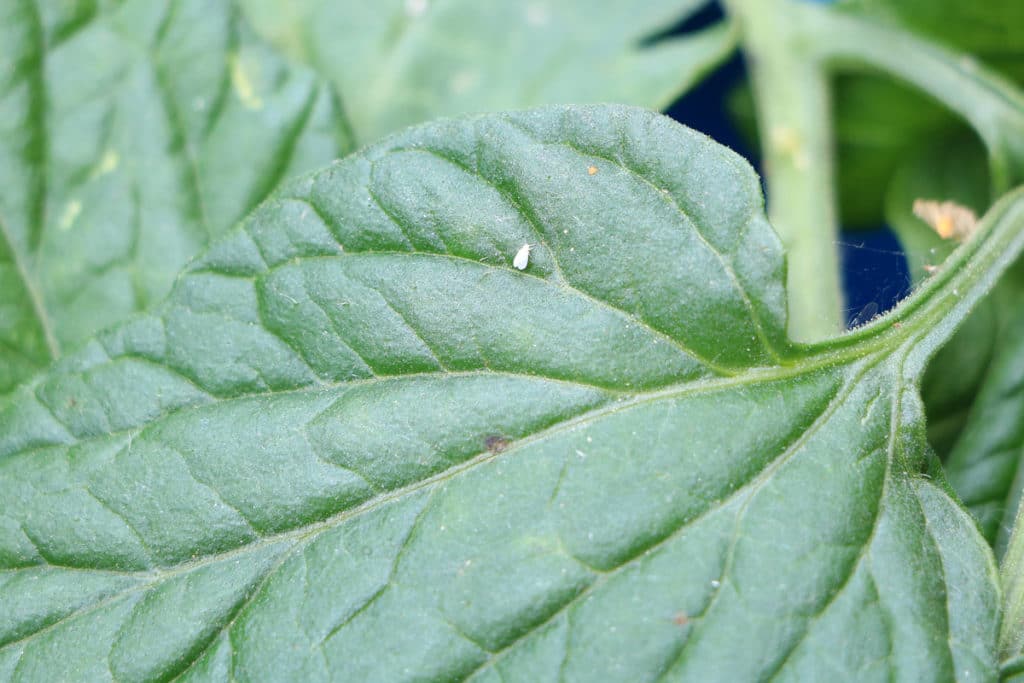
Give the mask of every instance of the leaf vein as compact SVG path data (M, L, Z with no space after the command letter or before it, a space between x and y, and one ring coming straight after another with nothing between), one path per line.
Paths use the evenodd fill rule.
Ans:
M338 342L352 353L355 357L365 368L372 378L379 378L378 372L360 352L355 349L349 341L345 339L339 326L334 318L319 299L307 290L307 298L322 312L329 322Z
M499 193L533 228L538 240L550 254L561 287L571 291L603 308L625 316L654 336L675 347L717 374L724 375L736 374L735 371L723 368L684 345L680 340L653 327L641 318L570 284L565 277L554 251L549 245L537 219L526 212L520 202L505 189L495 184L492 180L458 160L433 149L424 147L396 148L391 151L424 153L440 158L479 178ZM474 259L465 259L475 264L491 268L497 267ZM452 255L448 258L465 258Z
M410 525L392 561L388 575L380 588L373 593L366 601L338 624L330 629L317 645L321 650L329 640L386 592L392 586L404 553L413 538L429 508L437 489L431 487L420 509Z
M110 512L123 522L130 532L135 536L146 555L147 565L146 569L151 569L155 566L154 557L152 551L138 530L124 514L110 506L107 502L103 500L94 493L89 486L83 486L82 490L102 507ZM130 452L130 441L127 447Z
M553 144L566 147L579 154L601 159L626 171L652 188L684 218L693 228L695 234L716 258L740 295L754 325L756 334L774 361L781 362L782 358L768 339L761 320L745 287L742 285L731 261L709 241L702 231L697 221L684 210L675 197L667 189L658 187L654 182L641 173L624 162L601 154L581 149L567 141L558 141ZM539 143L543 143L529 131L513 120L515 126Z
M404 240L408 243L410 248L414 252L422 251L412 240L407 231L406 227L398 217L394 216L390 210L385 206L376 193L368 184L366 187L367 194L384 215L400 232Z
M732 493L708 507L693 518L684 521L652 544L637 551L600 575L595 581L554 611L545 621L532 627L495 653L489 660L466 676L465 680L481 669L492 664L518 643L549 623L576 604L582 601L609 580L611 576L639 558L649 555L714 513L750 495L751 491L764 485L818 430L822 428L848 397L859 376L848 381L807 429L759 472L755 477L739 485ZM867 372L869 365L862 372Z
M160 444L178 455L182 462L189 477L199 485L208 490L224 507L233 512L238 516L252 534L256 541L265 540L265 536L258 531L246 515L238 508L226 500L218 489L209 483L204 481L197 477L193 469L189 455L184 452L176 446L161 440Z

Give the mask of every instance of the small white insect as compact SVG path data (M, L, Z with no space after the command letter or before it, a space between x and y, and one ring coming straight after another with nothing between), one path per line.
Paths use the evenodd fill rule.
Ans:
M532 246L527 243L520 248L513 259L513 266L519 270L523 270L527 267Z

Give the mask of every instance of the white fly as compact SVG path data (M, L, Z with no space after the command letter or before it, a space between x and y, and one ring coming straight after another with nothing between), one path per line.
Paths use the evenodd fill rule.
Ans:
M527 243L520 248L513 259L513 266L519 270L523 270L527 267L532 246Z

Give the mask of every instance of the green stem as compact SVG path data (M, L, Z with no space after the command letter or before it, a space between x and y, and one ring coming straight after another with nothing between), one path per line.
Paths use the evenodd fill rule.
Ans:
M954 251L936 274L923 282L914 293L886 315L835 339L803 347L804 355L819 352L834 354L833 362L845 362L852 356L867 354L877 349L890 348L910 342L914 348L904 365L911 376L921 372L925 363L949 338L957 327L977 304L997 283L1024 251L1024 186L1002 197L982 218L975 236Z
M974 128L985 144L989 154L993 193L997 196L1024 180L1024 93L1005 79L981 66L971 57L956 53L903 32L874 24L856 17L803 4L798 10L805 20L794 23L808 31L804 36L808 44L813 44L815 60L831 70L849 65L878 69L897 77L922 90L961 116ZM1000 654L1004 658L1019 656L1024 650L1024 508L1018 510L1001 568L1004 613L999 639ZM991 256L1002 264L992 272L999 273L1010 267L1010 260L1019 256L1024 235L1018 220L1015 236L1016 246ZM935 340L945 339L953 332L939 330ZM934 352L934 343L922 352L922 359ZM984 262L971 262L974 269L987 267ZM991 275L985 289L994 286L995 276ZM943 268L952 270L955 264L948 262ZM952 286L952 295L962 290Z
M970 123L988 148L994 197L998 197L1024 180L1024 95L1012 83L977 63L976 59L949 50L901 30L891 28L830 8L784 0L726 0L727 10L740 27L744 49L748 55L758 109L763 152L770 190L769 215L788 251L789 335L796 341L816 341L840 331L842 301L835 241L837 233L828 87L828 73L847 67L877 69L903 80L935 98Z
M889 28L834 9L785 0L726 0L727 10L740 27L756 96L766 169L770 184L769 214L786 247L789 260L790 335L797 341L814 341L838 331L839 300L838 261L835 251L834 175L829 124L827 75L846 66L875 68L899 78L930 95L969 122L988 148L994 195L999 196L1024 179L1024 94L1008 81L979 65L975 60L896 29ZM1024 250L1024 189L1004 198L990 212L985 222L990 229L956 251L946 263L941 274L925 283L917 294L884 319L821 346L838 355L854 350L866 337L914 337L907 367L920 374L926 361L952 333L956 325ZM1019 509L1001 568L1004 618L998 640L1002 658L1019 656L1024 650L1024 510Z
M789 0L726 0L727 10L739 25L755 91L764 162L769 191L768 214L785 247L788 261L789 336L796 341L809 342L833 336L841 331L843 303L837 247L838 228L836 210L828 85L825 73L809 51L799 19L803 16Z
M1024 94L1014 84L979 64L973 57L952 51L906 32L886 27L851 15L806 4L789 8L801 18L793 24L803 31L803 39L816 60L832 70L848 65L875 68L896 77L925 92L962 117L975 129L987 147L990 158L994 196L1000 196L1024 179Z

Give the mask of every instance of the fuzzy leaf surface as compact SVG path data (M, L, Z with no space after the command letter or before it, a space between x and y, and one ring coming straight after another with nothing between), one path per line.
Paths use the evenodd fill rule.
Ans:
M739 156L651 112L616 106L552 108L434 123L402 133L291 184L193 263L153 314L112 329L0 404L0 678L12 680L475 680L994 680L999 599L991 551L968 514L928 476L923 410L916 386L926 360L1023 245L1024 198L1009 196L990 212L981 235L950 258L953 264L887 317L828 344L798 348L785 339L784 254L763 213L758 177ZM535 244L525 271L511 266L523 243Z
M929 440L946 463L948 481L981 524L983 532L1001 557L1013 525L1024 481L1019 475L1024 454L1024 323L1020 304L1024 291L1024 263L1017 263L989 296L980 302L954 337L933 358L921 384L928 417ZM909 210L916 198L952 200L979 213L987 204L987 179L980 149L962 143L924 152L907 161L892 184L887 201L887 215L905 247L912 274L918 280L928 277L928 271L944 267L943 262L955 247L955 242L945 241Z

